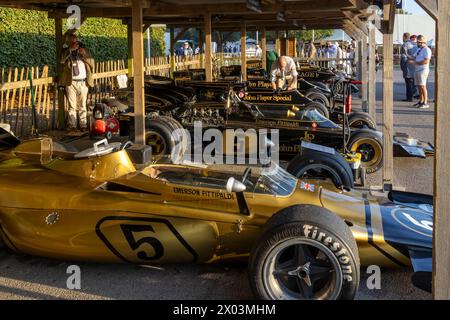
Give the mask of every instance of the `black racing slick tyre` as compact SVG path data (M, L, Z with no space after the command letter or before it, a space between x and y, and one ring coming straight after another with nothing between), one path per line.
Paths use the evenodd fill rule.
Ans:
M330 102L328 98L323 94L317 91L313 90L308 90L310 91L306 92L305 96L315 102L321 103L324 107L325 106L328 110L330 106Z
M179 163L182 159L187 150L188 142L189 138L185 130L179 122L172 118L160 116L160 117L151 118L146 120L146 144L152 147L152 157L155 159L159 159L166 155L171 155L172 162Z
M325 117L329 119L330 116L329 111L322 103L314 102L311 102L307 103L304 109L307 110L315 109L318 112Z
M287 171L299 179L306 178L316 178L331 179L335 186L339 188L343 186L350 189L354 188L354 177L350 166L344 158L339 154L331 154L305 149L291 160L287 168Z
M348 117L348 123L350 127L355 128L367 128L373 130L377 130L377 127L376 122L369 114L362 112L352 112Z
M361 167L365 169L368 174L374 173L382 168L383 162L383 145L382 138L374 130L364 129L366 130L355 131L352 135L348 143L347 147L349 151L361 153L362 157L361 162Z
M299 205L286 208L282 210L269 219L260 238L256 243L251 253L249 263L249 275L250 285L256 297L266 300L298 300L302 299L313 300L348 300L354 298L358 289L360 277L360 263L357 245L352 233L346 223L340 218L325 208L309 205Z

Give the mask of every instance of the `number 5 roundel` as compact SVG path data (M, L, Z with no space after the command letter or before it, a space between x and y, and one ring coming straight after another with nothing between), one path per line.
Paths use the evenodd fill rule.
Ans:
M186 261L188 262L197 260L198 256L194 249L189 245L181 235L169 221L165 219L153 218L127 217L112 216L101 219L96 226L96 234L104 243L112 253L125 262L136 263L173 262Z

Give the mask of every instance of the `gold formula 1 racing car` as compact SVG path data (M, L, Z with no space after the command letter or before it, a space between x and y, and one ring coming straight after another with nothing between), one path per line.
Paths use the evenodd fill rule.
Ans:
M10 249L28 254L66 260L78 260L145 264L222 261L232 259L248 259L250 284L256 297L266 299L352 299L358 290L361 265L414 267L414 284L427 289L431 282L432 212L431 197L392 191L390 200L353 190L337 189L333 183L312 179L298 180L277 165L263 167L154 163L149 162L148 147L101 141L88 150L79 151L45 137L21 142L10 133L0 128L0 239Z

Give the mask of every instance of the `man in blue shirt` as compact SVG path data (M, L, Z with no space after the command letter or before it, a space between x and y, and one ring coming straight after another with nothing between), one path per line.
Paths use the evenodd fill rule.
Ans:
M410 65L409 57L413 56L410 51L417 45L410 40L410 33L403 33L403 39L404 43L401 49L401 57L400 64L403 75L405 81L406 89L406 99L402 101L413 102L414 80L414 73L410 73L408 66ZM412 65L414 66L414 64L410 64Z

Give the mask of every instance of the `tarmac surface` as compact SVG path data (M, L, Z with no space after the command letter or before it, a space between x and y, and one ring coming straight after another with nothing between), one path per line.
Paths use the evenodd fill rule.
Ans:
M81 270L81 290L71 290L67 288L66 281L70 275L65 272L72 263L57 261L0 251L0 299L228 299L233 300L253 298L247 279L247 269L245 264L196 265L173 265L154 267L119 264L77 263ZM404 87L400 71L395 71L395 132L407 132L417 138L432 142L434 134L434 103L429 110L420 110L412 107L410 103L398 102L404 99ZM366 270L361 268L361 284L356 298L370 300L384 299L389 300L418 299L431 299L431 295L413 287L410 281L411 272L407 270L381 270L381 289L369 290L366 285L367 277ZM433 158L423 159L408 158L406 159L396 158L394 162L395 168L395 185L406 190L431 194L433 186ZM381 185L381 174L377 173L369 177L369 183L373 185ZM377 101L377 122L381 124L381 102ZM434 78L432 74L430 81L429 89L433 100ZM377 99L381 100L381 83L377 85ZM379 72L378 77L380 82L382 76Z

